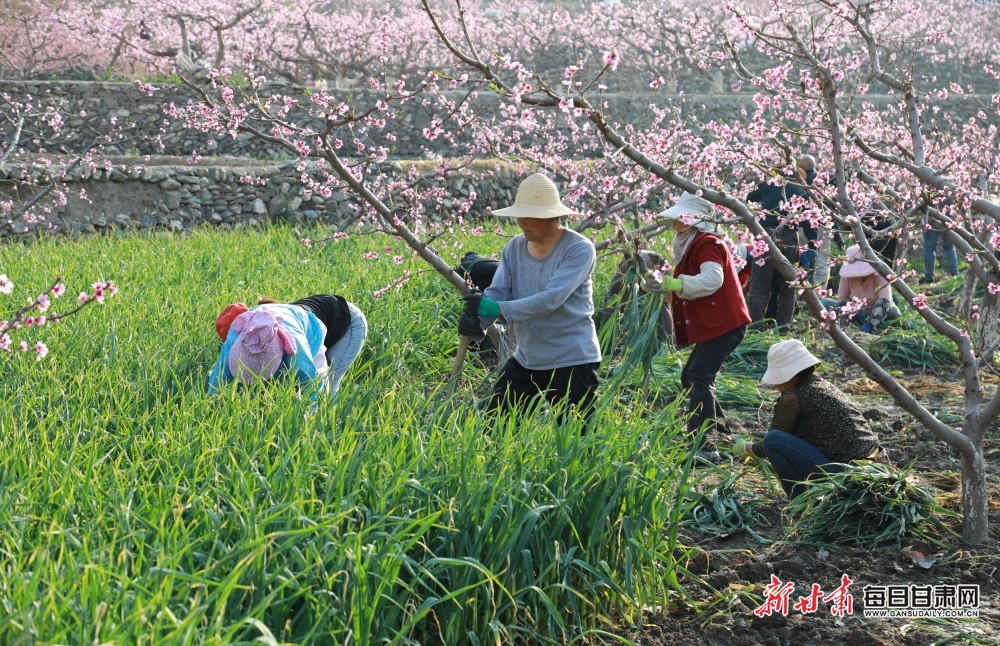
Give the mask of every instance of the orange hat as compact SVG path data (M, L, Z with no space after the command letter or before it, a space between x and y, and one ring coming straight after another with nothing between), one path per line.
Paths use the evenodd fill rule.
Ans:
M241 314L249 311L248 305L240 302L227 306L218 317L215 324L217 333L222 341L225 342L230 328L234 319Z

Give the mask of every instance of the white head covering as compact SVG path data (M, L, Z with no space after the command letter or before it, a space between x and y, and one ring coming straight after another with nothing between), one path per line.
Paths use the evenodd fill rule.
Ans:
M557 187L553 181L541 173L535 173L521 182L518 189L513 206L493 211L493 215L512 218L533 218L546 219L569 215L582 215L561 203Z
M690 224L700 231L710 233L717 233L717 228L712 219L715 214L713 205L705 199L690 193L683 193L676 203L671 207L659 214L660 218L671 220L682 220L686 216Z
M820 360L811 354L806 348L802 342L796 339L792 339L779 342L771 346L768 352L768 367L761 380L766 384L777 385L790 381L793 377L806 368L819 364Z

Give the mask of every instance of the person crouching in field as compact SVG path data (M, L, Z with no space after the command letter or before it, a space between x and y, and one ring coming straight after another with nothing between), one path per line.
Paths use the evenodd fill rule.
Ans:
M488 325L499 316L514 325L517 338L516 351L503 367L493 387L487 410L494 411L524 406L533 397L540 394L551 404L564 402L586 416L591 410L598 385L598 367L602 358L593 317L594 312L592 275L596 262L596 247L585 237L561 224L560 217L576 213L561 203L556 184L544 175L536 172L519 185L513 206L495 211L493 215L515 219L522 231L506 244L492 282L484 293L474 292L464 297L466 304L463 318L478 317Z
M233 304L225 308L216 321L216 331L224 343L219 357L209 376L209 392L213 393L223 384L234 380L242 384L271 379L280 373L292 371L300 382L315 384L332 399L336 397L346 371L358 356L367 336L367 322L362 310L342 297L324 294L305 297L288 304L282 304L270 299L262 299L252 310L242 303Z
M820 361L808 351L801 341L792 339L777 342L768 350L768 367L761 381L774 387L780 394L775 405L771 425L763 440L738 442L733 453L767 459L778 474L782 485L790 500L808 488L807 479L821 472L834 473L842 471L844 464L863 459L886 460L880 449L878 438L852 400L837 387L813 373Z
M899 309L894 303L891 286L864 257L859 245L854 245L847 249L846 259L840 270L839 301L826 297L821 301L827 309L842 308L853 302L862 303L861 308L851 317L860 327L861 331L869 334L878 332L886 322L899 318L901 314Z
M694 345L681 374L682 387L689 390L689 410L688 433L694 436L708 423L702 444L693 447L698 457L713 461L719 458L716 440L730 441L724 433L729 423L715 395L715 379L724 362L742 340L751 319L744 298L740 280L730 251L715 231L712 221L713 207L708 201L686 192L673 207L661 213L659 217L672 220L676 233L672 244L673 274L659 281L644 279L641 285L644 290L670 294L675 338L678 346Z

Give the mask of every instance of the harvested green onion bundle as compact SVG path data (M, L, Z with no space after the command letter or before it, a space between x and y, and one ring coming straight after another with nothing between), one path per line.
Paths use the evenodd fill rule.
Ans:
M703 494L691 489L687 494L692 504L681 520L681 524L702 533L723 538L741 530L745 531L761 543L770 543L771 541L759 535L754 529L757 520L765 520L756 510L759 500L751 493L744 491L736 491L736 484L741 476L732 474L709 492Z
M809 488L790 502L786 512L795 519L789 530L789 538L799 542L857 546L870 548L901 547L905 539L916 538L940 544L936 538L937 530L952 532L939 517L958 515L942 507L929 492L908 482L909 469L901 470L883 464L868 461L846 466L844 471L811 480Z

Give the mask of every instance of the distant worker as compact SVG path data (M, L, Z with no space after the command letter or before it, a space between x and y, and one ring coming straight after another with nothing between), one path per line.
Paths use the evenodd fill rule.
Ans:
M813 269L811 283L824 289L829 280L831 271L831 260L833 236L832 229L828 228L818 228L816 240L810 245L808 238L806 238L804 228L800 228L799 246L806 248L799 256L799 264L806 270ZM797 166L805 175L805 184L812 186L818 175L816 168L817 164L815 157L807 154L800 157L797 162Z
M807 241L814 243L818 236L816 229L807 223L796 225L781 225L781 221L787 214L782 205L795 196L804 196L805 192L799 184L806 183L807 173L797 167L795 176L782 175L776 180L762 181L747 197L747 201L760 203L764 215L761 224L765 231L776 244L784 257L794 266L799 263L799 249L797 228L801 226ZM795 291L789 282L781 276L770 257L765 257L763 264L754 263L750 279L751 286L749 312L753 322L761 321L767 316L771 300L775 298L774 318L779 329L784 329L791 323L795 308Z
M271 299L260 299L259 304L252 309L239 302L226 307L216 320L216 331L224 342L218 359L209 376L209 392L214 392L223 384L233 381L244 384L268 380L287 372L293 374L301 383L313 385L331 399L336 397L347 370L359 354L367 335L367 321L362 311L341 296L324 294L310 296L284 305Z
M920 279L921 284L933 283L935 279L935 269L937 248L940 241L944 255L949 275L958 276L958 260L955 248L943 233L941 229L932 222L928 214L924 215L924 231L923 235L924 245L924 276Z
M860 307L848 314L864 333L875 333L883 327L885 322L899 318L902 314L894 302L891 286L864 257L859 245L853 245L847 250L846 259L840 270L840 279L838 300L825 298L821 301L827 309L837 308L842 310L852 303L860 303Z

